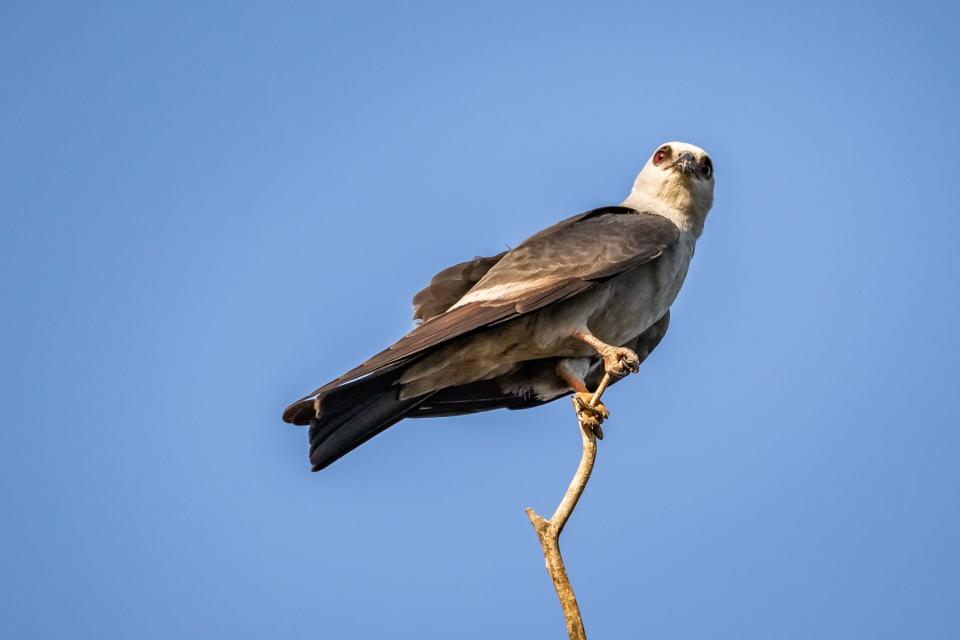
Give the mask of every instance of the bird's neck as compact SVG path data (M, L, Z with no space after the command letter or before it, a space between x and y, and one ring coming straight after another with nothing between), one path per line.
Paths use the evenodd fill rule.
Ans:
M645 190L635 188L623 202L622 206L659 215L670 220L682 230L692 232L695 238L699 238L703 229L706 211L700 212L689 192L674 191L666 194L650 194Z

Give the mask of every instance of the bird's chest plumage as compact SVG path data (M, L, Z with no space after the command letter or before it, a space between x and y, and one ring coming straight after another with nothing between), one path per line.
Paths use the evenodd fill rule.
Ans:
M666 313L676 298L685 278L695 247L695 239L692 234L684 232L677 243L670 247L656 260L626 272L606 283L605 300L587 322L590 331L600 339L611 344L621 345L643 332Z

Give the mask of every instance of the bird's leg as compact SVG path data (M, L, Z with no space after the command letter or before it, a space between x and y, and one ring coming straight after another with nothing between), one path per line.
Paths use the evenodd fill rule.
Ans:
M625 347L617 347L604 343L586 330L575 332L573 336L593 347L603 359L605 373L615 377L622 377L630 373L636 373L639 369L639 358L635 352Z
M588 391L583 377L576 372L571 370L565 361L561 360L556 367L556 372L570 387L574 391L573 404L578 420L584 428L593 432L597 439L603 439L602 422L609 417L609 412L600 400L592 402L594 394Z

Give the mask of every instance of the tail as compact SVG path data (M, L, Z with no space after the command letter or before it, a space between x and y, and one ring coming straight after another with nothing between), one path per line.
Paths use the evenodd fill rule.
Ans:
M428 398L430 394L414 398L401 400L398 398L400 387L393 386L346 410L332 415L323 410L321 417L312 420L309 428L310 450L310 460L313 471L320 471L365 442L401 420Z
M312 397L305 398L288 407L284 414L284 420L296 424L309 424L310 460L313 471L321 470L386 429L400 421L433 394L427 394L413 398L399 399L400 385L390 384L395 380L378 378L354 382L332 390L319 398L319 417L316 408L318 401Z

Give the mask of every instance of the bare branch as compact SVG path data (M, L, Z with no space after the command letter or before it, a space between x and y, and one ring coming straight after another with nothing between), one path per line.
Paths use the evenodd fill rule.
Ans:
M546 567L553 583L562 607L570 640L585 640L586 637L578 605L564 565L559 546L559 537L581 496L590 477L596 459L597 443L594 431L580 423L579 425L582 438L582 456L576 471L560 503L551 518L547 520L528 507L526 512L537 534L544 553ZM590 401L591 406L597 404L612 378L606 373Z

